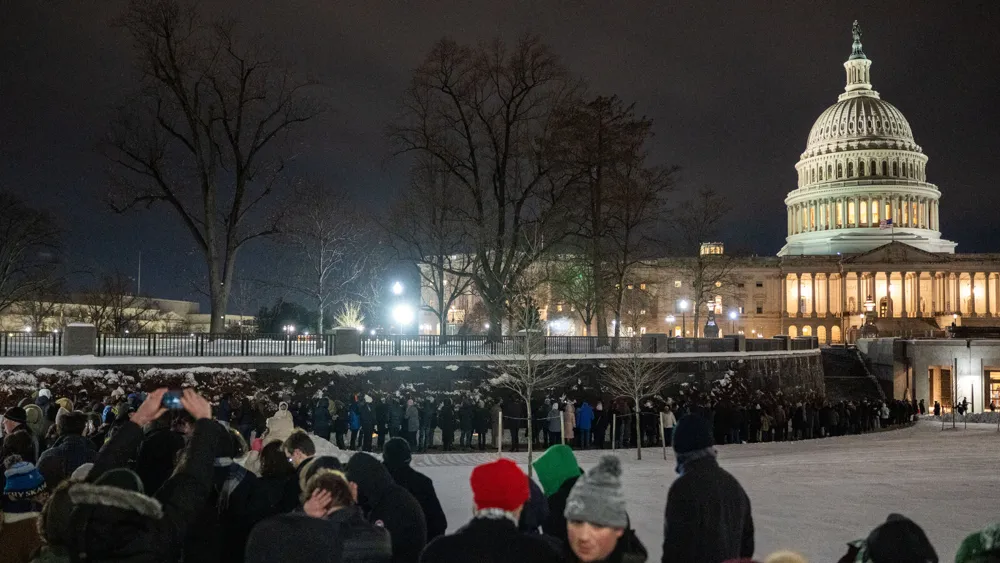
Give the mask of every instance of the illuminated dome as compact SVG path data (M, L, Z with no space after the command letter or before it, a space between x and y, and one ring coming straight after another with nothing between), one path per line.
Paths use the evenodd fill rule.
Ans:
M893 241L902 242L930 252L953 253L956 243L941 239L938 221L940 191L926 180L927 157L916 143L909 123L900 111L873 90L870 80L871 62L862 50L860 29L855 21L851 56L844 64L848 84L836 103L821 113L810 131L806 147L797 165L798 188L787 195L788 238L779 255L826 255L864 252Z

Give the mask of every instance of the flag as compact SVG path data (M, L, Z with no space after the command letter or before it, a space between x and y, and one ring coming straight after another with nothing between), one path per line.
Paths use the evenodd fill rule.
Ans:
M891 218L889 219L884 219L880 221L879 226L880 229L883 230L887 229L892 228L893 224L893 222Z

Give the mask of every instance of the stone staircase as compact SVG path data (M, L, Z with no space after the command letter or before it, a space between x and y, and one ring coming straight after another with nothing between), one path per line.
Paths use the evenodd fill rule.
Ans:
M870 399L885 400L884 392L876 377L870 372L858 350L852 347L824 347L821 352L822 357L827 398L832 401Z

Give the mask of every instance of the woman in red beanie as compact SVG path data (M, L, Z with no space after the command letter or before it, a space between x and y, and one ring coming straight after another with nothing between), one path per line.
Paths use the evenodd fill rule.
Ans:
M562 560L561 553L539 535L522 533L518 529L518 522L523 506L529 499L528 477L515 463L507 459L500 459L494 462L480 465L474 468L470 479L474 504L474 517L468 524L453 534L437 538L428 544L420 558L421 563L549 563Z

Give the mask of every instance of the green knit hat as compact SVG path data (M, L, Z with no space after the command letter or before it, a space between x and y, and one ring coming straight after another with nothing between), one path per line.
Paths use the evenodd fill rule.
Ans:
M571 447L561 444L557 444L548 448L532 465L536 472L545 496L550 496L558 491L564 482L569 479L580 475L581 471Z
M968 563L976 560L978 557L989 554L1000 554L1000 523L995 523L982 530L971 534L964 539L960 545L956 554L955 559L955 563Z

